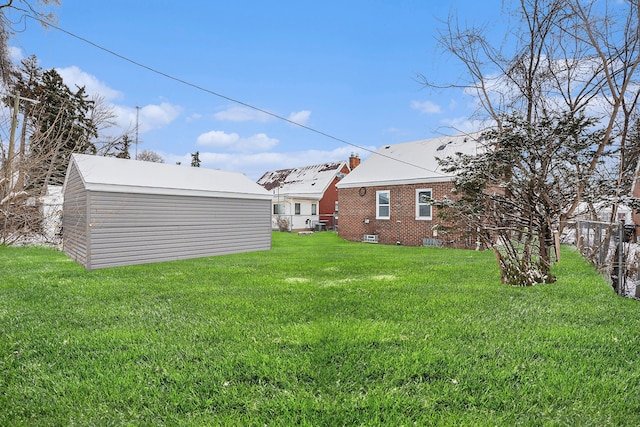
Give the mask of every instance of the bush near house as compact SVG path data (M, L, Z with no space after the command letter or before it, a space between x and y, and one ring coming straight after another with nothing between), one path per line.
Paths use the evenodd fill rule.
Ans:
M58 251L40 248L0 247L0 425L527 425L636 425L640 411L640 366L636 358L640 342L640 307L637 301L616 296L609 285L572 248L564 248L562 262L554 266L557 283L523 288L503 286L491 252L353 243L339 239L334 233L297 234L274 233L272 251L98 270L88 272Z

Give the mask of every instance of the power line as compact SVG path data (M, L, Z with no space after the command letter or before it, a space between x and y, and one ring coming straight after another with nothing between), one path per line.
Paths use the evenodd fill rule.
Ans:
M26 10L15 8L25 13L23 16L39 22L44 25L55 29L67 35L90 45L123 60L146 70L174 81L201 91L240 105L273 117L277 119L299 127L328 138L339 142L379 156L430 172L445 176L446 175L438 171L429 169L403 160L395 158L373 150L358 145L332 135L320 130L307 126L266 110L206 88L178 77L169 74L139 62L73 33L34 16L28 14Z

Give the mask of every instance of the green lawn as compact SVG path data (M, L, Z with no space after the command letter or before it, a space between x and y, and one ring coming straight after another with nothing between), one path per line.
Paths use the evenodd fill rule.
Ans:
M271 251L87 272L60 252L39 248L0 247L0 425L171 425L318 425L475 425L623 426L640 424L640 304L634 300L619 297L572 248L565 248L562 262L553 268L559 282L524 289L502 286L492 253L351 243L329 232L304 236L276 232Z

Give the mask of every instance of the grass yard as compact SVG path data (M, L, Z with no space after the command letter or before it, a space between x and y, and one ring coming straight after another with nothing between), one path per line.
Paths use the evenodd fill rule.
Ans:
M109 269L87 272L60 252L39 248L0 247L0 425L170 425L313 425L317 426L370 425L628 426L640 424L640 302L619 297L572 248L565 248L562 262L553 268L559 282L528 288L512 288L501 285L493 253L349 243L328 232L304 236L276 232L272 251Z

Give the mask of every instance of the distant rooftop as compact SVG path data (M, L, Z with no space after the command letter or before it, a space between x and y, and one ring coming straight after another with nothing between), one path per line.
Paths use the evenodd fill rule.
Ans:
M276 191L281 195L315 198L320 199L324 193L326 189L340 172L343 167L346 166L346 162L329 162L310 166L266 172L257 182L260 185L269 191Z

